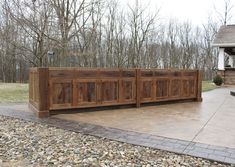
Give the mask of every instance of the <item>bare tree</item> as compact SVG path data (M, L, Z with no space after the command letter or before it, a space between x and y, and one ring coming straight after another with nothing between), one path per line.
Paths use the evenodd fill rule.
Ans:
M49 38L48 29L49 20L50 14L50 10L47 5L46 1L36 0L38 1L33 2L12 0L11 2L4 1L6 2L5 11L10 14L11 17L19 27L22 36L20 36L19 42L16 42L10 43L19 49L20 51L24 51L24 54L21 54L35 66L45 66L46 64L45 57L47 54L48 48L50 45L47 39Z
M223 25L227 25L227 23L231 20L233 16L232 13L232 9L234 8L234 4L230 1L232 0L224 0L223 7L221 9L217 7L214 7L217 14L219 18L219 20Z
M217 63L218 52L216 48L212 48L211 44L214 39L216 34L218 30L218 24L215 22L210 18L208 18L208 20L206 24L203 24L202 35L202 41L201 45L202 51L200 55L201 55L201 68L204 72L205 78L208 79L212 78L213 76L213 70Z
M182 57L181 60L181 64L183 69L189 69L192 63L192 56L193 52L192 43L192 27L191 23L187 22L186 22L182 24L180 28L180 32L179 37Z
M132 8L133 7L128 7L130 8L129 19L128 17L129 22L130 32L131 37L130 38L129 54L130 58L129 65L133 67L139 67L141 64L141 52L144 46L144 42L148 37L149 33L153 28L158 12L158 10L154 15L148 14L146 14L146 8L141 7L141 6L138 1L139 0L136 0L135 6Z
M171 18L167 24L161 22L157 19L159 10L152 14L148 12L149 6L144 7L136 0L135 5L122 9L118 0L22 0L2 0L0 8L0 80L6 82L27 81L27 71L30 66L37 66L102 67L121 67L130 68L134 67L151 68L198 68L204 71L206 79L212 78L213 74L212 70L216 63L217 59L216 57L217 51L211 48L211 41L213 40L219 24L209 19L208 23L199 26L195 26L188 22L180 22ZM225 6L224 10L218 10L222 13L221 17L223 24L227 24L231 18L231 11L233 6L229 0L225 0Z
M169 64L170 62L170 67L177 68L177 67L180 62L179 58L180 58L179 54L177 52L177 45L178 41L177 37L179 32L178 26L176 21L172 19L170 19L168 26L167 35L169 42L169 52L170 60Z
M66 62L68 55L69 43L72 38L77 34L77 31L74 31L74 25L79 16L82 14L88 5L88 4L85 3L85 0L80 1L78 0L50 0L50 3L51 5L54 9L56 13L58 22L57 24L59 29L60 34L60 38L58 40L59 43L58 43L61 47L61 54L60 54L62 59L60 62L66 64L59 64L61 65L65 65L70 63Z

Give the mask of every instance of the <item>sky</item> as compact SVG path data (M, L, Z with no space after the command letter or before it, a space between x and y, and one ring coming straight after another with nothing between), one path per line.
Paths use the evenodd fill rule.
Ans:
M139 0L139 3L144 6L148 6L152 13L153 12L157 9L160 8L160 18L163 20L169 20L169 18L173 18L179 21L188 21L195 25L199 25L207 22L209 16L213 18L218 18L219 15L218 12L222 13L224 4L224 0ZM229 23L230 24L235 23L235 0L230 0L230 4L234 6L231 13L234 16ZM123 6L129 4L131 7L135 2L136 0L119 0Z

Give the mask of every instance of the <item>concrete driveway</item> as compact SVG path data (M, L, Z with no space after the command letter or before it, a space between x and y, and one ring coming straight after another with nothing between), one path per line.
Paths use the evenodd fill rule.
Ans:
M198 102L182 103L162 105L149 106L138 108L119 109L111 110L88 112L82 112L74 114L66 114L54 115L53 117L62 119L82 122L114 128L136 132L166 137L194 142L226 147L235 148L235 97L230 95L230 90L235 89L235 87L224 87L203 93L203 102Z

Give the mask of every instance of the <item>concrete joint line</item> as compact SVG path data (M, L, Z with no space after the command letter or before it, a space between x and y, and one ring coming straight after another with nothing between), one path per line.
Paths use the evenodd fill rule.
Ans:
M212 115L208 120L203 126L196 134L193 138L185 148L183 151L183 152L189 147L192 142L194 142L194 141L196 138L203 130L208 124L220 109L224 104L226 102L227 98L227 96L222 103Z

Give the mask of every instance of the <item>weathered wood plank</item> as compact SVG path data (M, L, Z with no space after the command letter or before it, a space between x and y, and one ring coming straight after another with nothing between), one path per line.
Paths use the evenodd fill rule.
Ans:
M148 69L112 69L90 68L34 68L30 70L29 83L29 103L40 112L45 113L45 111L57 109L63 109L105 106L129 104L135 104L138 108L142 103L157 102L175 100L196 99L196 101L201 101L201 72L197 70L170 70Z
M136 69L136 107L140 107L141 101L141 70L140 69Z

